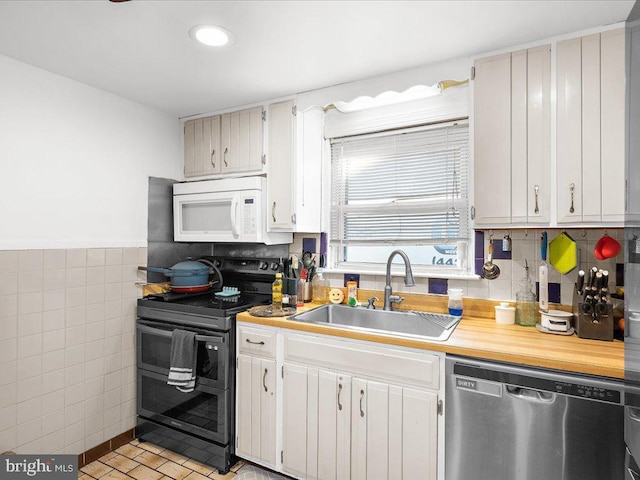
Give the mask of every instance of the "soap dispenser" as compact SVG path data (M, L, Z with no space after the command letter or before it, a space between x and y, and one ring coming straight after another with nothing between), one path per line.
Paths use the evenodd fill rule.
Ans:
M516 294L516 324L523 326L536 326L536 302L535 295L532 290L532 283L529 274L529 268L526 259L523 277L520 284L520 290Z

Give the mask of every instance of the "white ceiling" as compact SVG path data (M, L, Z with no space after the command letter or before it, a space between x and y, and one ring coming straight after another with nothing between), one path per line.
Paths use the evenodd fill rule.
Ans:
M184 116L258 102L437 62L442 60L472 55L625 20L635 0L576 1L488 1L181 1L135 0L123 3L112 3L106 0L64 1L0 1L0 53L13 58L116 94L177 116ZM237 37L234 45L218 50L196 44L188 35L189 28L198 24L218 24L230 30Z

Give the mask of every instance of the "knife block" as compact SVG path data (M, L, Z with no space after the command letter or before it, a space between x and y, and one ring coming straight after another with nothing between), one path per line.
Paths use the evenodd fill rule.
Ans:
M614 332L613 309L613 304L606 304L604 308L596 309L590 304L584 303L576 294L574 297L573 309L576 325L576 330L578 337L582 338L612 341Z

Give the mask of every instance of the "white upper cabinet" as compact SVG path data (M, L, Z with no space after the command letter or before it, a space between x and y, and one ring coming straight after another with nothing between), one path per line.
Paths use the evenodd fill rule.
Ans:
M268 133L267 177L268 185L268 231L303 232L321 232L321 184L323 136L322 132L324 112L319 108L313 108L305 112L297 111L294 100L270 104L267 113Z
M475 62L474 97L474 192L475 225L498 226L517 224L548 224L550 220L550 177L549 173L550 157L550 91L551 75L550 44L480 59Z
M184 171L185 177L191 177L221 174L250 172L261 173L263 166L263 136L264 124L263 107L259 106L254 108L186 121L184 125Z
M184 173L185 177L208 175L220 173L221 169L220 160L220 115L192 120L185 122L184 127Z
M628 112L627 139L628 151L626 165L627 194L626 211L626 226L633 227L640 227L640 135L637 134L640 130L640 24L637 23L627 30L627 66L629 74L629 83L626 87L628 100L627 105Z
M259 106L245 110L223 114L221 118L221 140L222 158L221 173L232 173L256 171L261 171L263 166L263 137L264 123L263 107Z
M613 223L620 224L624 221L625 165L625 39L624 28L558 42L557 49L557 124L556 159L557 219L560 224L570 223L585 224Z

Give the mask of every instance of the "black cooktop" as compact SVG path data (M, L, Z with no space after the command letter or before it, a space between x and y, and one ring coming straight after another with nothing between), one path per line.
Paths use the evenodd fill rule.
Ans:
M180 312L211 316L230 316L246 310L256 305L267 304L271 301L271 296L267 294L251 293L241 293L234 296L224 297L216 296L213 291L196 294L180 294L176 293L158 294L150 295L144 298L138 300L138 307L144 307L161 310L175 311Z

